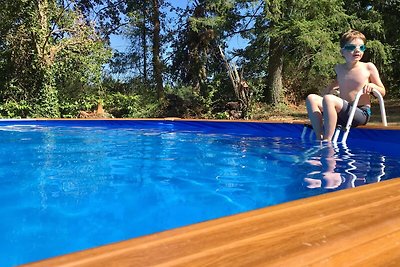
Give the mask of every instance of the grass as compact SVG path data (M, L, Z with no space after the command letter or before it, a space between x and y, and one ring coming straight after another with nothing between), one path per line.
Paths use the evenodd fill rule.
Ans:
M388 125L391 126L400 126L400 99L390 99L384 101ZM379 102L375 99L372 103L372 114L371 119L369 124L376 125L380 125L382 122L380 112Z

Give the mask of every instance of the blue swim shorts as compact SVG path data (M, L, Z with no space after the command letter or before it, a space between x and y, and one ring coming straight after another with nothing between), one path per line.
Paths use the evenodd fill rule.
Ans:
M356 127L360 125L364 125L367 124L370 119L371 115L371 110L369 106L363 105L365 106L358 106L355 113L352 124L352 127ZM344 100L343 101L343 107L338 114L338 124L344 126L346 126L351 111L352 105L350 105L348 101Z

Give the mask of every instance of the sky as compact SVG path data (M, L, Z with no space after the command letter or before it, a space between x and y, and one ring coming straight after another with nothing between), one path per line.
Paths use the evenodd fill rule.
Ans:
M111 36L110 37L111 47L115 50L121 51L122 52L126 51L129 47L129 42L127 39L120 35L113 35ZM234 49L244 48L247 44L247 42L238 36L234 36L228 42L228 50L231 51ZM187 6L188 3L193 2L190 0L167 0L175 7L179 7L183 8Z
M129 47L129 43L127 39L120 35L113 35L111 36L110 37L111 47L116 50L123 52L124 51ZM178 7L182 8L186 7L187 3L192 1L178 0L168 0L168 2L172 4L174 7Z

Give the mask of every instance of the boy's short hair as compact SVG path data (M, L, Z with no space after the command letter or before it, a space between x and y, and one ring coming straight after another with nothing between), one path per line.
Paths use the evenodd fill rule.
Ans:
M340 47L342 48L348 43L353 40L357 38L359 38L363 40L364 44L366 43L366 38L363 33L360 32L355 30L350 30L346 32L341 36L340 43Z

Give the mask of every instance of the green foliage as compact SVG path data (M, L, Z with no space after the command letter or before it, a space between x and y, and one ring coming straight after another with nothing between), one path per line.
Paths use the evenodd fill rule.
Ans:
M60 109L61 117L64 118L76 118L79 114L80 111L84 111L89 112L96 110L98 105L99 99L97 95L91 94L93 95L80 96L82 97L70 99L66 98L62 98L62 100L60 103Z
M194 117L201 118L205 112L206 113L202 97L196 92L195 92L191 86L178 86L172 87L166 87L166 106L164 109L164 114L168 117Z
M220 115L214 115L222 112L224 112L223 108L226 102L219 97L224 97L220 93L222 86L218 81L213 81L215 82L208 85L207 96L204 96L193 90L192 86L184 86L166 87L166 106L164 106L162 115L169 117L198 118L213 118Z
M362 31L367 36L367 50L364 57L365 60L370 61L376 64L389 94L395 96L400 94L400 70L399 61L394 60L400 56L400 30L398 26L400 22L399 12L400 6L398 1L360 1L346 0L347 12L358 18L352 21L352 27Z
M58 93L55 86L55 82L53 73L51 69L47 68L42 68L40 74L43 74L38 78L42 80L41 81L40 86L37 91L39 96L34 100L33 105L33 110L30 116L37 118L44 118L48 117L52 118L56 118L60 116L59 109Z
M285 19L277 22L274 28L268 29L271 35L283 35L286 48L284 77L286 88L286 94L294 95L294 99L302 99L310 91L318 92L321 88L321 85L326 84L334 75L333 66L339 62L341 58L339 51L338 40L343 30L348 28L348 21L350 18L342 7L343 3L339 0L333 1L321 1L317 0L307 1L294 1L291 6L285 6Z
M152 117L173 116L207 118L228 118L225 103L237 100L219 53L218 46L226 50L231 37L239 34L250 42L246 48L227 52L228 61L236 61L250 87L255 102L263 101L263 95L271 88L268 80L276 62L283 62L282 82L285 99L272 110L257 108L248 111L248 117L254 117L260 109L267 113L279 112L284 113L288 102L300 103L309 92L319 92L334 76L334 65L343 61L339 51L339 39L341 34L351 28L362 31L368 39L364 60L373 62L378 68L389 95L400 95L400 52L400 8L397 1L317 0L284 1L280 0L203 0L189 1L187 8L168 11L169 1L160 1L161 41L161 61L158 73L162 72L167 87L165 99L158 99L156 85L164 84L154 79L153 28L153 1L76 0L58 1L54 0L22 1L3 0L0 13L0 116L5 118L18 117L76 117L80 111L92 111L96 109L99 99L103 99L105 109L116 117ZM118 58L114 55L112 67L118 66L117 73L122 74L123 83L112 76L105 77L103 69L113 56L106 37L123 22L127 25L124 31L131 43L131 50ZM270 44L275 40L282 45L282 55L273 59L274 47ZM91 20L97 11L97 24ZM169 11L176 16L167 16Z
M4 103L0 104L0 117L3 118L26 118L31 112L31 108L30 104L25 101L22 101L18 102L14 100L11 100Z
M147 100L138 95L128 94L114 93L106 96L104 100L104 108L111 114L115 117L124 118L139 118L158 117L160 108L159 104Z
M188 6L177 24L185 26L177 30L177 37L172 44L173 49L171 71L173 79L179 84L186 86L191 86L198 95L199 101L205 104L205 109L208 110L210 96L215 94L211 81L222 71L222 60L219 55L218 45L223 43L224 32L230 32L235 26L233 18L235 10L234 1L211 1L203 0L194 2L192 6Z
M0 43L0 69L1 73L0 86L4 88L17 88L18 95L10 94L11 90L4 90L1 96L5 102L12 100L19 102L24 101L31 104L30 114L26 116L37 117L60 117L60 102L64 101L63 97L67 98L77 93L66 85L74 84L74 88L89 88L89 85L99 87L101 82L102 68L105 63L111 56L111 52L97 34L93 25L84 20L81 12L77 9L74 1L61 3L54 0L44 1L27 1L17 4L12 2L19 2L6 0L6 5L0 12L0 17L8 17L5 27L0 26L0 40L7 40Z

